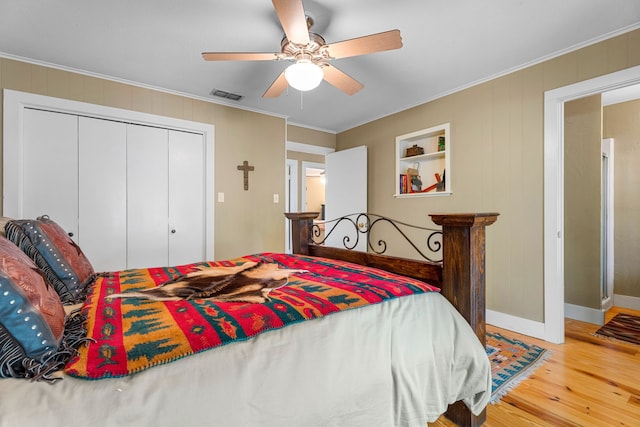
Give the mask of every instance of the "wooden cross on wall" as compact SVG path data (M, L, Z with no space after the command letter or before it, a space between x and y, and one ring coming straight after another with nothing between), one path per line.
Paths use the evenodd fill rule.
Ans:
M256 167L252 166L249 166L248 161L245 160L242 165L238 165L236 169L243 171L244 187L245 191L249 189L249 174L248 176L249 171L254 171Z

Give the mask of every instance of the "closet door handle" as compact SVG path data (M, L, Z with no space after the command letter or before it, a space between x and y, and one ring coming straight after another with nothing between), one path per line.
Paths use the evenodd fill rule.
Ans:
M174 234L176 233L176 230L175 229L171 229L171 233Z
M74 233L73 232L69 232L67 233L69 237L73 237L74 235Z

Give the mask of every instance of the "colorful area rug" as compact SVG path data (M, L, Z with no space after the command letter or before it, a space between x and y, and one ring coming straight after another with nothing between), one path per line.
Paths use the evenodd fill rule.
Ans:
M551 355L550 351L538 346L527 344L518 340L506 337L498 333L492 333L486 332L486 350L491 362L492 378L492 393L490 403L496 403L505 395L525 379Z
M640 345L640 317L624 313L619 313L602 327L596 331L595 335L603 337L611 338L635 344Z

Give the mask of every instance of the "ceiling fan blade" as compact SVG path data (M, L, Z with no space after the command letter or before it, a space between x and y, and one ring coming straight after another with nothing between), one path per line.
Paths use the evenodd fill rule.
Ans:
M402 40L399 29L384 32L347 40L327 45L327 50L330 56L335 59L356 56L371 53L389 50L398 49L402 47Z
M302 0L272 0L275 9L283 29L289 41L296 44L305 45L310 43L308 26L302 2Z
M275 80L262 96L264 98L275 98L280 96L288 86L288 83L285 77L284 70Z
M332 85L349 95L352 95L364 88L364 85L338 69L331 65L328 64L322 68L325 80Z
M226 52L203 52L202 55L204 60L211 61L258 61L275 60L279 57L274 53L260 53Z

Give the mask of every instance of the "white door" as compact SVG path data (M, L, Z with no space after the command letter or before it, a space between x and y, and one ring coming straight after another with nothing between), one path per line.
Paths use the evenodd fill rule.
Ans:
M214 165L214 128L210 125L145 114L31 94L5 90L3 116L5 138L3 142L3 214L12 218L25 219L47 214L74 237L98 271L128 269L126 256L131 255L131 266L154 266L214 259L214 205L213 201ZM171 153L169 154L169 134L174 132ZM169 167L178 181L170 184ZM177 202L172 205L168 203L170 190ZM179 131L169 130L174 128L194 130ZM155 123L147 126L134 123ZM122 140L123 128L127 140Z
M330 220L347 215L367 212L367 146L361 146L350 149L335 152L326 155L325 219ZM354 227L345 223L339 226L327 237L326 244L333 247L344 247L343 237L348 235L349 241L348 245L359 251L367 251L365 235L357 233Z
M206 255L205 210L205 148L203 135L170 130L169 135L168 157L169 171L168 209L169 219L169 265L180 265L205 260Z
M154 267L168 265L168 131L164 129L139 125L127 125L127 237L127 268Z
M25 110L23 178L24 184L22 211L15 217L32 218L46 214L72 235L97 271L112 271L128 268L183 264L205 260L207 256L205 175L206 163L205 139L199 134L39 110Z
M78 171L77 167L78 155L77 147L78 141L78 116L32 109L24 109L22 165L22 203L17 212L6 211L4 214L19 219L33 219L46 213L75 239L78 233L78 192ZM16 181L12 185L20 185ZM4 182L6 187L10 182Z
M115 271L125 268L127 264L127 236L126 232L127 216L127 191L126 158L127 125L120 122L84 117L79 117L79 160L77 165L79 173L78 188L79 208L78 212L79 222L78 243L96 271Z

